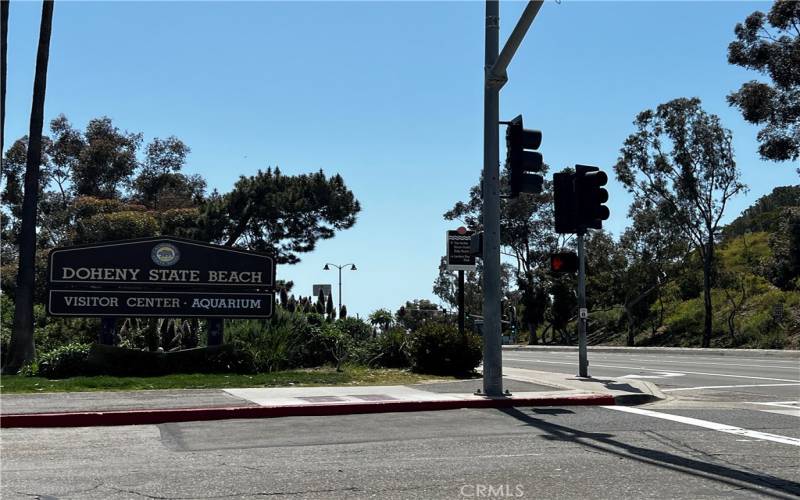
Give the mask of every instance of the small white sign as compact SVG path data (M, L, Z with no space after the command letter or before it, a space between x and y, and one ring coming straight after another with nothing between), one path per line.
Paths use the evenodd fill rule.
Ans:
M587 319L588 317L588 312L587 308L580 308L579 311L579 317L582 319Z

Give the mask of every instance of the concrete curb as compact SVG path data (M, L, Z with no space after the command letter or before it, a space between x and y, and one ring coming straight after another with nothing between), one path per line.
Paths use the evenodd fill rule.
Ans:
M651 393L640 394L634 393L630 393L628 394L622 394L613 396L616 405L623 406L633 406L645 404L666 399Z
M609 394L576 394L578 395L517 398L490 398L459 400L397 401L316 405L285 405L281 406L188 408L91 412L71 412L16 414L0 415L0 428L113 426L126 425L149 425L173 422L258 418L271 418L297 416L321 416L376 413L434 411L473 408L504 408L521 406L615 405L615 398Z
M668 398L655 383L643 380L609 378L611 377L585 378L550 372L504 367L504 375L509 379L536 383L579 393L607 394L613 397L616 405L638 405L663 400ZM626 389L618 386L622 384L629 387Z
M685 355L709 355L755 357L763 357L767 356L800 360L800 350L748 349L695 348L673 347L634 347L612 346L588 346L588 352L595 352L636 354ZM502 345L503 351L552 352L577 352L577 346L554 346Z

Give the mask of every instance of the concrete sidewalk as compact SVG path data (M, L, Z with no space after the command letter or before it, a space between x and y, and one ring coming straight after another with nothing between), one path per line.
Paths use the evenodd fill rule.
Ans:
M288 416L309 416L391 412L426 411L466 408L492 408L532 406L639 404L663 397L655 385L642 381L602 379L578 379L570 375L507 368L503 386L511 392L505 397L493 398L473 393L482 385L481 379L416 384L407 386L353 386L317 387L249 388L194 390L156 390L142 391L16 394L0 395L0 427L49 427L154 424L169 422L242 418L264 418Z

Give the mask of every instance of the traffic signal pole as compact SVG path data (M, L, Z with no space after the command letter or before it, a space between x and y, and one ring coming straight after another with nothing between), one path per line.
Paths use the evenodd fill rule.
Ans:
M485 41L484 146L483 191L483 217L484 235L483 260L484 266L483 299L483 392L489 396L502 396L501 310L500 249L500 198L499 165L499 92L507 80L506 69L524 36L542 5L543 1L530 1L501 53L499 53L499 0L486 0Z
M579 360L579 377L588 377L587 331L587 315L586 302L585 279L585 257L584 240L585 230L580 227L577 236L578 258L579 262L578 285L578 305L579 311L578 326Z
M492 71L498 55L499 41L499 0L486 0L485 66L486 77L484 101L484 159L483 184L483 211L484 235L483 262L484 266L483 289L483 392L489 396L502 396L502 359L500 329L500 247L499 220L500 214L499 169L499 93L502 83L492 80Z

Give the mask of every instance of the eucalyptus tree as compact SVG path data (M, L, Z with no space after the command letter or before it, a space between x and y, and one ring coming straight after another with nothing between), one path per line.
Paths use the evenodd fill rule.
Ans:
M619 251L626 261L622 276L620 302L623 306L627 321L627 345L632 346L641 325L650 318L654 330L663 322L663 304L661 300L663 287L681 272L681 266L691 248L691 244L681 232L678 227L661 217L662 210L645 199L638 199L630 206L628 214L633 223L621 235L618 246ZM658 314L651 314L651 306L659 302Z
M83 134L85 145L80 151L77 160L72 168L72 182L76 195L106 198L118 198L129 186L131 177L138 166L137 153L142 141L142 134L123 131L114 125L109 117L101 117L90 120Z
M642 111L635 120L636 131L626 139L615 167L616 177L635 198L659 208L661 220L680 228L701 256L703 267L704 316L703 347L710 346L713 309L711 291L716 237L729 200L747 189L741 181L734 157L731 132L723 127L718 116L704 112L698 98L679 98L658 106L655 110Z
M739 90L727 95L730 105L738 108L747 122L763 126L757 137L760 144L759 151L763 158L777 161L798 160L800 156L800 2L793 0L777 0L768 13L757 11L748 16L744 23L738 23L735 28L736 39L728 47L728 62L752 70L770 78L772 84L754 80L742 84Z

